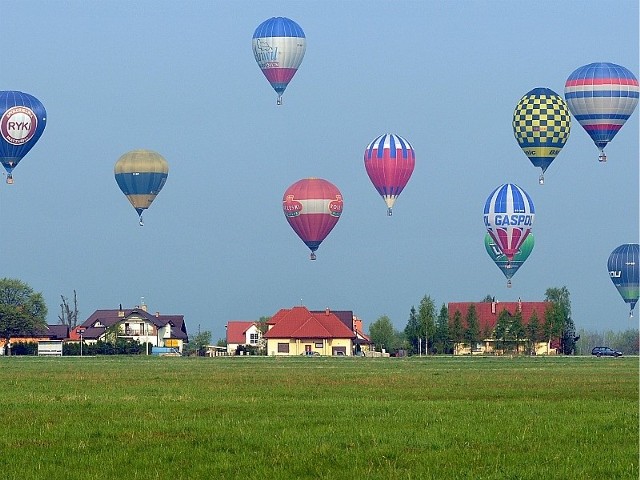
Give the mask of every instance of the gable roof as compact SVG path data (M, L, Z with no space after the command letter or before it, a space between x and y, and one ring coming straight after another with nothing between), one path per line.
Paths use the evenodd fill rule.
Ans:
M227 327L226 336L227 344L246 344L246 331L258 322L252 321L230 321L227 323Z
M500 313L505 310L513 317L520 308L522 314L523 324L527 325L534 311L536 312L540 324L544 325L544 316L546 308L551 304L548 302L452 302L448 304L449 321L453 319L456 311L460 312L462 319L463 325L465 325L467 312L470 305L475 305L480 331L491 330L495 328Z
M158 328L162 328L168 324L171 326L171 337L188 342L188 337L183 315L161 315L158 313L152 315L142 308L135 308L131 309L105 309L97 310L86 319L82 324L75 328L73 333L77 336L77 327L85 328L83 335L84 338L98 338L108 328L119 322L125 322L129 319L134 320L141 318L151 323Z
M298 306L291 309L282 309L273 316L268 323L271 327L264 335L265 338L298 338L302 339L355 338L355 334L353 330L347 327L336 315L329 311L324 311L320 313L312 313L306 307Z

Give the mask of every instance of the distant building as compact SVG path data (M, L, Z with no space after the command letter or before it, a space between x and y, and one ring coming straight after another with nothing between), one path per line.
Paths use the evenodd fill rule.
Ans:
M305 306L299 306L289 309L280 309L267 323L268 329L265 334L267 354L275 356L308 355L342 355L349 356L353 354L357 334L353 328L353 314L349 312L350 316L341 313L342 319L328 308L323 311L309 311Z
M148 314L146 304L132 309L125 309L97 310L79 326L73 329L70 334L70 339L79 341L82 335L83 341L90 343L105 340L109 332L114 326L119 338L135 340L141 343L149 343L154 346L178 348L179 353L183 351L184 344L188 343L188 337L183 315L161 315L158 311L154 314Z
M259 345L262 338L262 334L258 328L258 323L254 321L228 321L226 328L226 341L227 345L226 350L229 355L234 355L238 352L240 347L244 348L249 347L257 348Z
M28 333L25 333L19 336L15 336L11 338L8 345L5 339L0 340L0 355L10 354L10 345L17 343L38 343L41 341L65 341L69 336L69 328L65 325L47 325L45 328Z
M448 302L449 325L451 326L456 312L460 312L463 327L466 328L466 317L470 304L475 306L481 336L481 340L475 345L467 345L460 343L454 346L454 354L492 354L501 353L504 349L499 347L499 342L494 337L495 328L500 314L505 310L511 318L520 310L525 329L535 311L542 330L545 319L545 311L550 306L550 302L500 302L494 301L492 302ZM532 346L532 353L538 354L556 354L560 344L559 339L553 339L549 341L541 341ZM513 346L515 353L523 353L528 342L528 338L521 338L518 345Z

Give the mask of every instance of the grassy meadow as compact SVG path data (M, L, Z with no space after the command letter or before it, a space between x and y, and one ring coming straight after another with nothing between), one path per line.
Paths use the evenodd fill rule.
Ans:
M239 357L235 358L89 357L79 358L0 357L1 404L3 417L0 440L3 479L182 479L219 478L266 479L587 479L596 478L639 479L639 358L412 358L408 359Z

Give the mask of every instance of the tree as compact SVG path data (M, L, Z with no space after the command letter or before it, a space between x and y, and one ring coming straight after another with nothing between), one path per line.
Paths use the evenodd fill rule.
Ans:
M471 354L473 354L473 347L477 344L480 339L480 333L479 322L475 305L474 304L470 304L465 318L466 322L466 326L464 330L463 336L465 344L469 345L471 350Z
M451 342L449 336L449 322L447 305L443 303L436 321L436 328L433 341L433 349L434 353L451 353Z
M425 295L420 303L418 311L418 318L421 329L421 337L426 339L425 353L428 353L428 341L433 342L433 339L435 331L435 305L430 296Z
M456 310L450 328L450 338L454 345L454 354L457 353L457 349L459 344L463 342L464 336L464 331L462 323L462 316L459 310Z
M499 350L501 349L504 350L507 344L509 337L509 331L511 323L511 317L509 313L505 308L499 314L496 324L494 332L494 337L496 340L496 349Z
M531 316L528 321L526 328L526 333L528 340L528 353L531 354L535 351L535 345L543 339L542 333L543 334L538 316L536 311L534 310Z
M490 303L495 302L495 296L488 294L480 301L483 303Z
M186 355L204 356L206 349L207 345L211 345L211 340L212 336L210 331L203 331L197 333L191 340L190 342L185 345L184 351Z
M398 346L399 335L395 330L391 321L388 316L383 315L370 325L369 329L371 341L375 344L376 348L382 350L383 348L389 351L391 351Z
M74 329L77 325L79 312L77 306L77 298L76 289L73 292L73 308L70 307L68 299L65 296L61 295L62 304L60 304L61 312L58 316L60 324L68 326L70 330Z
M511 325L510 323L509 333L511 337L515 342L515 347L516 353L520 353L519 352L520 341L526 336L526 331L523 322L522 313L520 309L518 308L515 314L511 319Z
M559 338L561 342L561 350L563 354L566 349L564 344L565 340L565 332L574 324L571 320L571 312L570 295L566 286L559 288L548 288L545 293L545 300L551 304L545 309L545 321L544 330L547 341L551 341L554 338ZM575 338L571 345L566 345L575 348ZM575 333L575 326L573 330Z
M27 284L17 279L1 278L0 283L0 337L7 345L14 336L34 334L46 328L47 308L41 293L37 293Z
M404 330L406 340L410 346L411 352L414 354L418 352L417 342L420 337L421 331L419 322L416 310L414 306L412 306L410 312L409 318L406 326Z

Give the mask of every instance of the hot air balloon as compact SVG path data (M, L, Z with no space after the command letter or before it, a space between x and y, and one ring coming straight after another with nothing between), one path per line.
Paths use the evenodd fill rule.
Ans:
M2 138L0 142L0 161L7 172L7 184L13 184L12 171L36 143L44 131L46 124L46 110L40 101L32 95L17 91L0 91L0 130Z
M515 137L519 145L534 166L543 169L539 179L540 184L544 184L544 173L566 143L570 132L570 113L564 100L552 90L545 88L535 88L521 98L515 109L512 124Z
M386 203L388 216L392 216L392 208L397 198L405 187L411 176L415 165L415 153L408 141L397 135L385 134L378 137L369 144L364 153L364 162L367 173L373 184Z
M638 103L639 91L638 79L627 68L611 63L602 62L589 64L576 69L568 78L565 85L565 99L572 114L590 136L600 151L599 160L604 163L607 159L604 148L614 137L634 111Z
M502 272L507 280L507 287L511 287L512 284L511 279L514 275L527 259L532 251L534 246L534 238L532 233L529 233L517 252L514 256L511 262L510 262L494 242L491 236L487 233L485 236L484 242L487 253Z
M624 301L630 305L630 317L633 317L633 310L639 298L640 292L639 281L640 275L639 248L639 244L623 244L613 250L609 257L607 265L611 279Z
M486 201L484 209L484 224L496 245L507 258L509 263L513 262L514 257L531 231L535 216L535 210L532 200L526 192L515 184L503 184L495 189L490 195Z
M302 62L306 48L306 37L301 27L294 21L285 17L272 17L259 25L253 34L252 47L256 61L267 79L278 95L277 105L282 105L282 95Z
M306 178L298 181L290 186L285 192L283 198L283 211L289 224L311 251L310 260L316 260L315 252L326 237L334 227L339 219L343 209L343 200L339 189L326 180L318 178Z
M115 178L119 187L126 196L139 215L139 225L143 226L142 214L145 209L149 208L152 203L165 184L168 174L168 163L161 155L153 151L140 149L128 152L120 157L114 167Z

